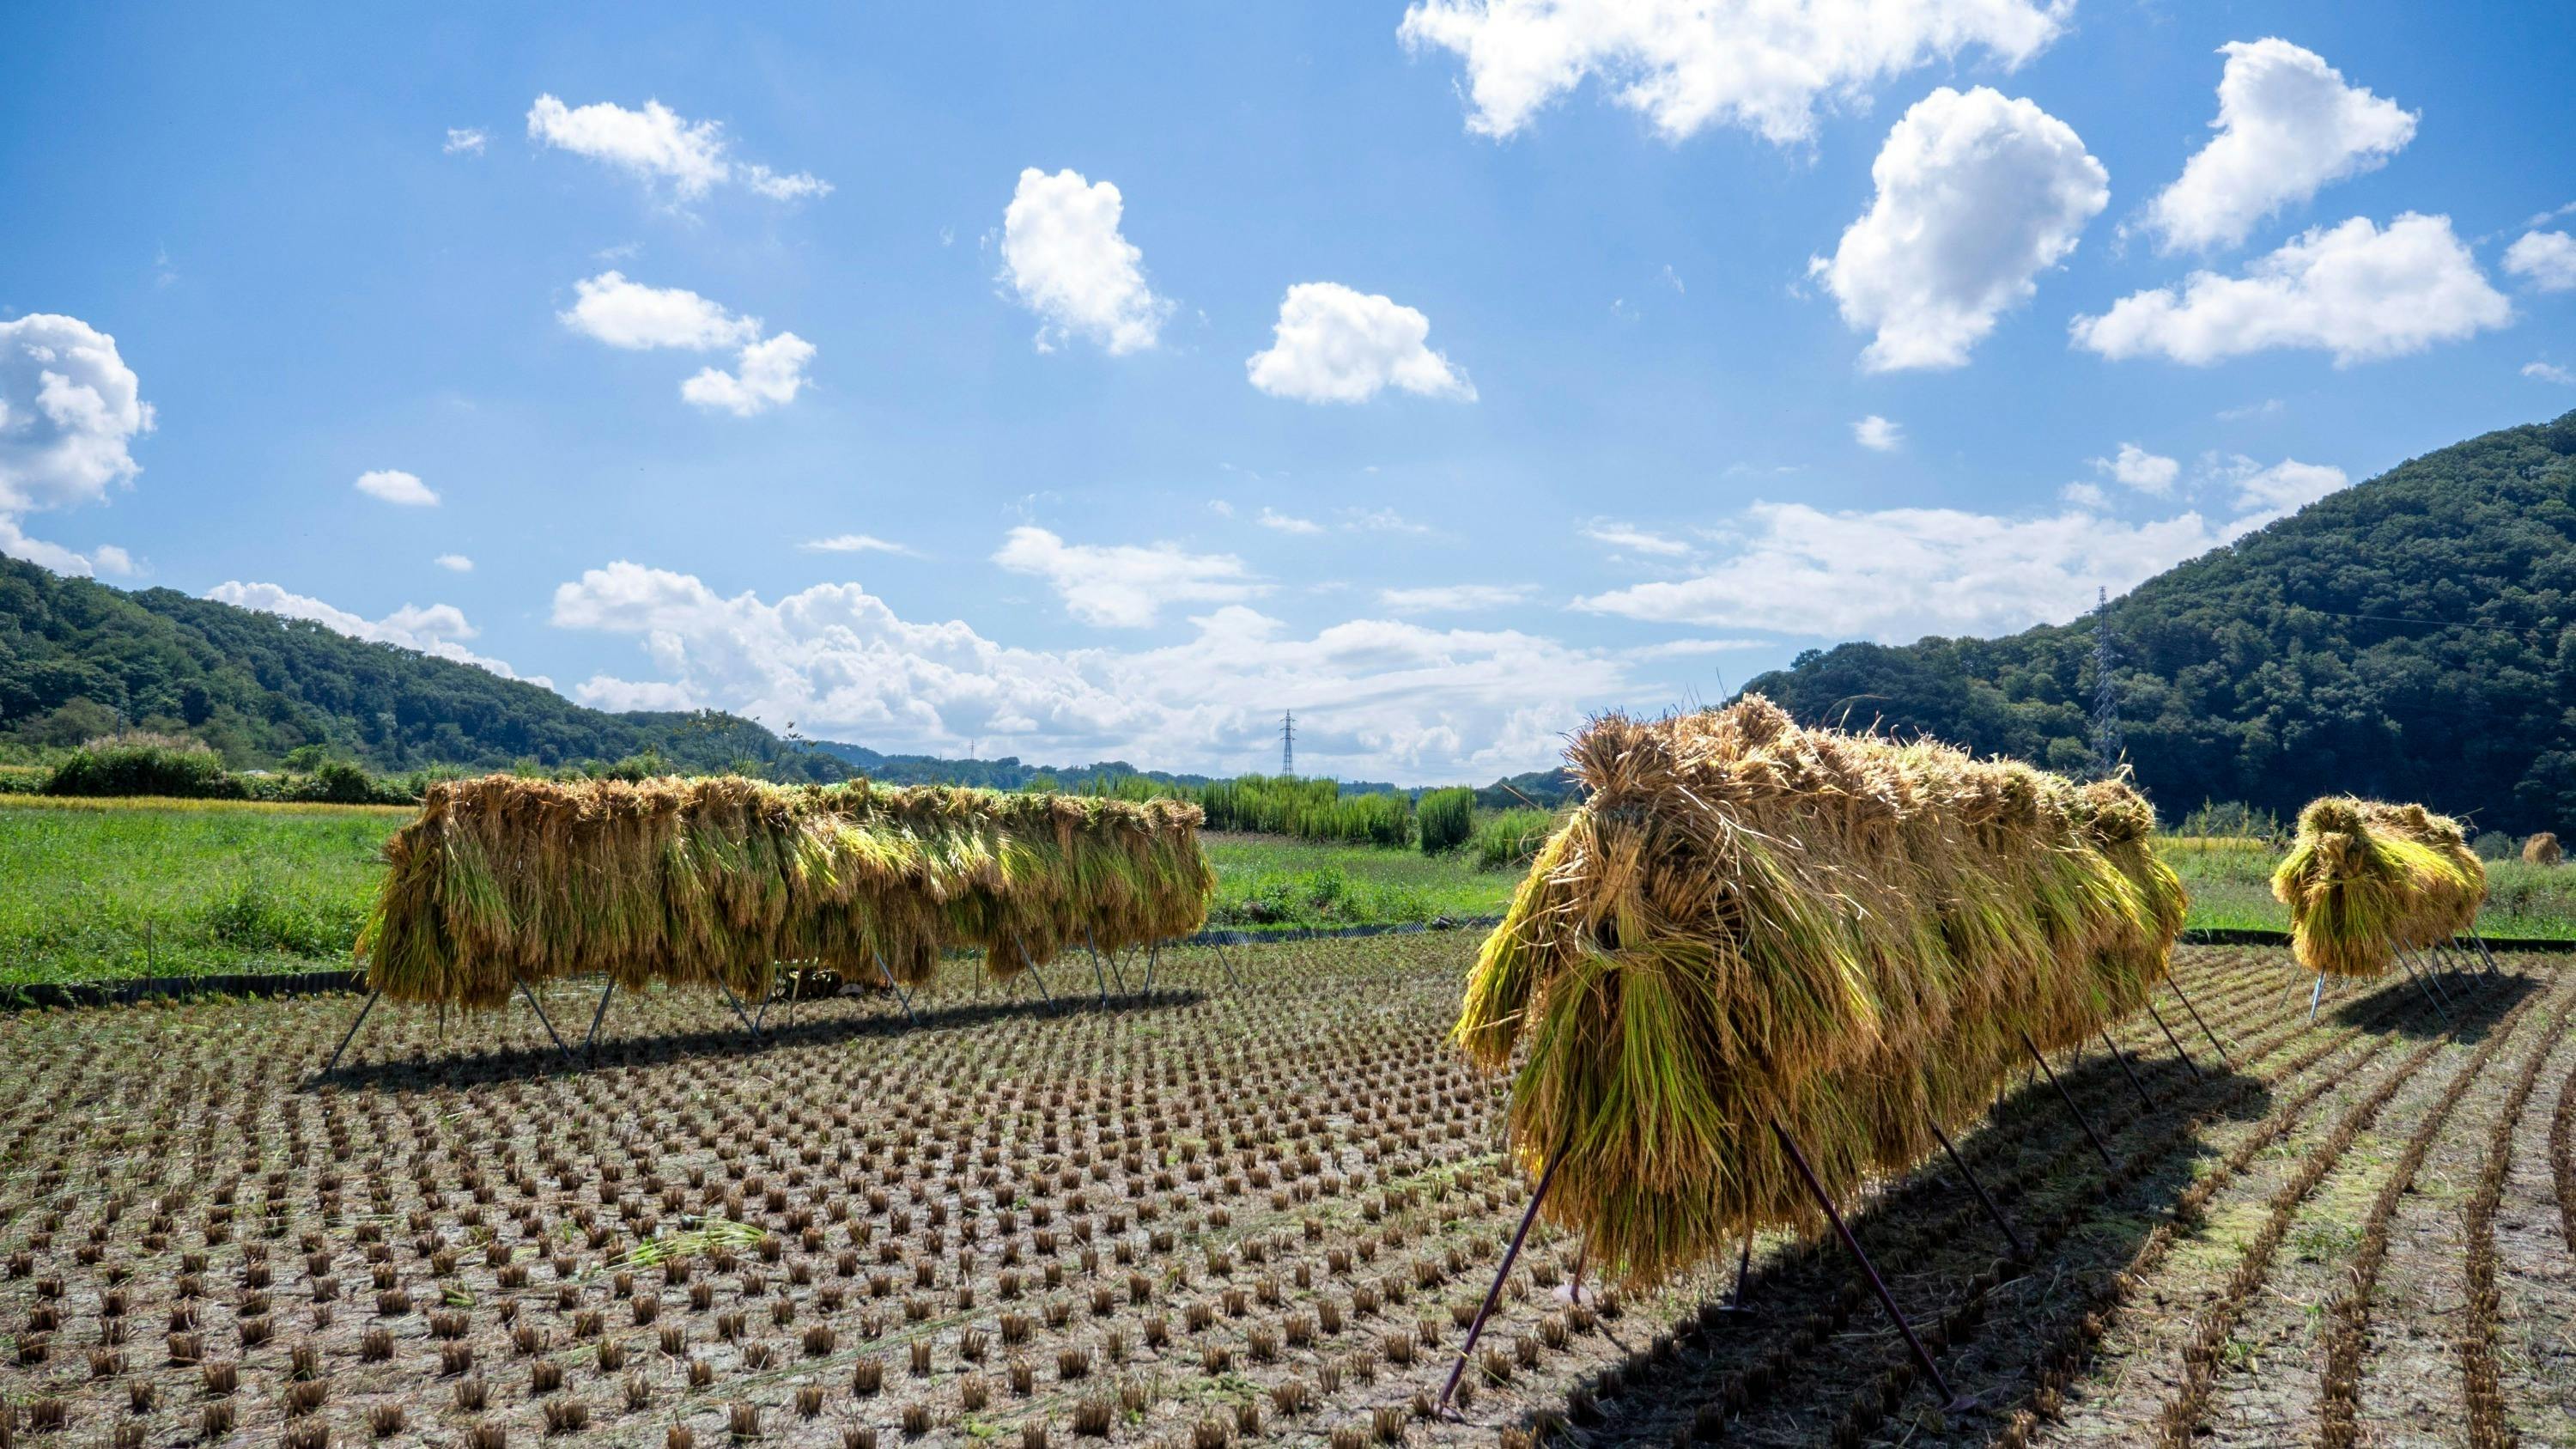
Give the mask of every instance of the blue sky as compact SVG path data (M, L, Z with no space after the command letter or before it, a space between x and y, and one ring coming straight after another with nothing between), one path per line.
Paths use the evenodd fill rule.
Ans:
M11 7L0 41L0 548L63 570L230 599L512 670L604 707L720 706L873 748L1233 771L1274 764L1277 715L1295 708L1306 770L1428 783L1544 766L1585 712L1709 701L1803 648L1847 638L2005 632L2082 605L2416 452L2576 407L2575 17L2561 7L1881 0L1863 29L1844 0L1431 0L1383 5L766 7L757 21L661 6L369 8Z

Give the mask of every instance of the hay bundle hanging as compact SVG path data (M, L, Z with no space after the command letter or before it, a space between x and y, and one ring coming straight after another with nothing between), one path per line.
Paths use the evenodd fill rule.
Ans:
M2373 978L2391 969L2398 949L2415 949L2447 940L2470 927L2486 895L2485 873L2457 823L2415 805L2398 806L2343 797L2322 797L2302 810L2294 845L2272 876L2272 892L2291 912L2294 957L2303 968L2326 975Z
M2555 866L2564 859L2564 851L2558 836L2554 832L2543 831L2526 838L2521 849L2521 859L2527 863L2542 866Z
M431 786L419 817L385 845L388 870L360 942L371 986L398 1000L501 1006L521 982L603 972L621 984L717 985L746 997L768 991L775 962L798 961L854 979L928 980L945 946L983 945L994 970L1007 973L1093 940L1106 951L1189 933L1202 924L1214 877L1199 847L1197 807L934 788L778 787L736 778L561 784L496 775Z
M1769 1129L1778 1120L1802 1142L1829 1192L1844 1196L1868 1174L1909 1167L1933 1150L1929 1122L1958 1125L1982 1111L2026 1031L2045 1049L2083 1040L2146 999L2181 922L2182 887L2147 847L2153 814L2125 783L2083 787L2022 765L1979 761L1948 747L1799 727L1768 701L1752 697L1726 709L1647 722L1614 715L1594 722L1567 751L1588 798L1542 850L1472 974L1455 1037L1474 1060L1500 1070L1526 1045L1510 1102L1516 1150L1534 1176L1562 1152L1545 1209L1623 1278L1650 1282L1730 1247L1745 1231L1818 1221Z

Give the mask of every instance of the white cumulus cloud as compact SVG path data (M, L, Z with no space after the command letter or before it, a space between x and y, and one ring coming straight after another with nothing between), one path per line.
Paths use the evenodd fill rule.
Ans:
M1692 553L1692 546L1686 541L1620 522L1601 520L1582 529L1584 537L1620 551L1660 557L1682 557Z
M632 350L667 348L702 350L743 345L758 338L763 328L759 319L732 313L716 302L683 288L656 288L631 281L618 271L611 270L575 283L577 302L557 317L567 328L613 347Z
M470 557L455 553L445 553L437 556L434 560L435 565L450 572L465 573L473 571L474 563Z
M1255 521L1265 528L1297 535L1320 535L1326 531L1323 525L1311 520L1281 513L1266 506L1260 512Z
M363 472L352 485L359 492L388 503L410 507L430 507L439 504L439 495L415 475L406 471L386 469Z
M1747 510L1713 560L1690 578L1643 583L1576 600L1582 610L1653 622L1763 629L1804 637L1868 637L1892 642L1932 634L1991 635L2075 617L2091 606L2098 586L2121 592L2175 564L2240 537L2348 484L2342 470L2288 459L2266 468L2239 456L2216 466L2213 475L2233 492L2226 515L2212 519L2197 509L2137 523L2106 516L2101 490L2075 484L2058 513L2015 517L1939 508L1829 510L1798 503L1759 502Z
M750 417L791 402L808 382L804 373L817 348L791 332L783 333L742 347L733 373L709 366L685 381L680 389L685 400L704 409L727 411L739 417Z
M457 607L442 603L423 607L407 603L383 619L373 621L313 597L294 593L275 583L228 581L206 591L205 598L239 607L314 622L341 634L367 641L385 643L485 669L504 678L520 678L506 663L472 653L463 643L479 634Z
M1901 449L1904 439L1902 425L1873 413L1853 423L1853 433L1856 441L1863 447L1874 451L1893 452Z
M2092 466L2126 487L2157 495L2169 494L2181 471L2177 459L2152 453L2134 443L2122 442L2113 457L2092 459Z
M878 552L908 556L915 551L903 545L862 533L846 533L802 542L796 546L802 551L836 553L859 553Z
M1891 130L1871 170L1877 189L1872 208L1846 230L1833 257L1813 259L1810 270L1835 297L1847 325L1876 333L1862 360L1872 371L1960 366L2002 313L2034 295L2037 275L2072 253L2085 226L2108 202L2107 172L2072 129L2027 100L2011 99L1983 86L1962 93L1943 86L1909 109Z
M1525 602L1536 592L1532 585L1462 584L1381 589L1379 596L1382 607L1401 613L1486 611Z
M2534 231L2525 234L2508 247L2503 258L2504 269L2545 293L2576 289L2576 238L2565 232L2547 232Z
M1035 167L1023 169L1006 210L1002 237L1003 281L1042 323L1036 339L1040 350L1052 351L1070 337L1085 337L1114 356L1153 347L1173 305L1151 291L1142 269L1142 252L1122 235L1123 201L1118 187L1107 181L1093 183L1069 168L1050 175Z
M1241 604L1222 604L1192 619L1188 637L1163 648L1041 651L995 642L961 621L914 622L854 584L825 584L770 600L751 593L724 598L692 576L619 561L560 586L553 605L557 625L633 638L652 680L602 674L577 690L586 701L612 708L720 706L768 720L794 720L807 735L861 741L880 749L959 755L969 750L1063 760L1127 757L1177 768L1235 772L1275 757L1279 710L1297 710L1301 761L1343 774L1410 779L1491 777L1554 763L1567 731L1591 711L1636 689L1622 658L1515 631L1438 629L1384 619L1356 619L1304 634Z
M2382 230L2365 217L2309 231L2232 277L2201 270L2180 286L2141 291L2119 300L2104 315L2076 317L2071 325L2074 343L2113 359L2158 355L2196 366L2278 347L2329 351L2338 366L2412 353L2510 322L2511 304L2489 284L2445 217L2406 213Z
M1154 623L1166 605L1241 601L1268 591L1239 558L1225 554L1193 554L1169 542L1146 545L1077 545L1043 528L1024 526L1012 529L992 560L1007 570L1044 579L1076 619L1098 626L1139 627Z
M2564 385L2576 385L2576 371L2544 361L2536 360L2524 365L2520 371L2523 376L2543 381Z
M1398 34L1408 47L1451 51L1465 68L1470 130L1499 138L1515 134L1553 101L1593 79L1673 141L1717 124L1745 127L1783 145L1812 137L1819 104L1863 104L1872 85L1925 64L1977 48L2009 68L2031 57L2063 30L2074 0L1587 0L1420 0L1407 9Z
M129 482L141 471L128 446L155 426L152 405L141 400L139 378L121 357L114 338L73 317L40 313L0 322L0 515L100 501L111 486Z
M26 535L15 515L0 513L0 555L17 558L65 575L87 577L102 573L131 573L131 559L124 550L113 545L102 545L85 554L71 548ZM121 560L127 566L117 567Z
M1247 359L1247 373L1254 387L1271 395L1314 403L1356 403L1371 399L1389 387L1424 396L1473 402L1477 393L1466 375L1426 345L1430 322L1422 312L1380 295L1362 293L1337 283L1299 283L1287 288L1274 329L1273 346Z
M477 155L484 153L488 140L487 132L479 128L447 128L442 148L443 154L454 155L462 154Z
M2166 250L2236 246L2261 221L2287 206L2309 200L2324 184L2375 169L2412 140L2418 117L2365 88L2352 86L2319 55L2279 38L2227 43L2220 84L2216 136L2187 162L2181 176L2147 205L2145 223Z
M607 101L570 108L552 94L539 95L527 115L527 131L531 140L613 166L655 187L667 187L676 200L696 200L718 185L733 181L772 199L795 200L829 193L829 184L802 172L783 176L762 165L736 165L719 122L687 120L656 100L648 100L641 110L632 110Z

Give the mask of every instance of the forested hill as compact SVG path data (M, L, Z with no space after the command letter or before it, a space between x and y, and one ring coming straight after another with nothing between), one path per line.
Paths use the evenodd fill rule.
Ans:
M361 641L317 625L160 589L127 592L0 557L0 738L61 745L130 725L181 731L204 739L237 765L265 765L300 745L323 745L384 771L438 764L501 766L528 759L550 766L621 759L651 751L682 768L714 770L753 760L775 778L839 779L850 772L838 760L789 746L755 722L714 712L612 714L579 706L548 689L391 645Z
M2116 656L2112 676L2128 759L2168 820L2206 800L2243 801L2287 815L2318 794L2340 791L2423 802L2488 829L2569 831L2576 823L2576 411L2551 423L2503 430L2425 455L2146 582L2093 617L1992 640L1929 638L1901 647L1857 643L1808 654L1747 684L1807 720L1870 722L2065 769L2089 760L2096 629L2108 624Z

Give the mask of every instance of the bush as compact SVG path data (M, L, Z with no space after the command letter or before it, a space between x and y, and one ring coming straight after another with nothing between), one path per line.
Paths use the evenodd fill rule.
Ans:
M2512 835L2496 831L2485 831L2477 834L2471 843L2472 852L2483 861L2495 862L2514 858L2517 852L2517 843Z
M1466 843L1472 833L1474 790L1468 786L1430 791L1421 796L1416 806L1416 819L1421 848L1424 854L1435 854L1457 848Z
M1286 835L1304 839L1402 847L1410 841L1412 820L1403 796L1375 792L1344 796L1337 781L1251 775L1209 783L1194 792L1210 828Z
M1478 868L1490 870L1522 867L1531 862L1554 828L1555 820L1549 812L1535 809L1514 809L1491 815L1476 828L1468 850Z
M2184 837L2229 838L2246 838L2276 841L2286 838L2279 819L2270 811L2257 809L2241 802L2204 800L2201 806L2186 814L2173 833Z
M240 779L226 771L220 758L201 742L183 737L131 732L92 739L55 767L46 784L45 793L62 796L165 796L187 798L247 798L248 792Z

